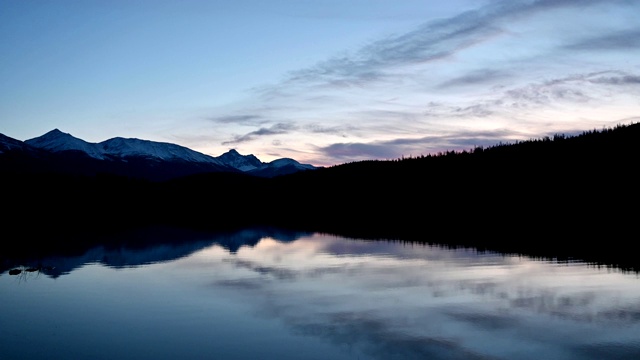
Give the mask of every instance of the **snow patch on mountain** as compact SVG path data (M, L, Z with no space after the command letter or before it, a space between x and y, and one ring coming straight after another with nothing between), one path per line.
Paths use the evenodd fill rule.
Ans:
M293 166L302 170L311 170L316 168L312 165L308 164L302 164L293 159L287 158L280 158L267 163L267 166L272 167L278 167Z
M223 163L233 167L244 172L250 171L255 169L262 168L265 164L252 154L246 155L242 155L238 153L235 149L232 149L227 152L217 157Z
M99 144L90 143L63 132L57 129L54 129L39 137L31 139L25 141L26 144L39 148L54 152L69 151L80 151L85 153L91 157L102 160L105 160L105 155Z
M162 160L180 160L192 162L212 163L218 165L223 165L219 160L214 157L200 153L179 145L169 143L157 142L133 138L128 138L116 137L100 143L105 154L123 158L134 156L147 157Z

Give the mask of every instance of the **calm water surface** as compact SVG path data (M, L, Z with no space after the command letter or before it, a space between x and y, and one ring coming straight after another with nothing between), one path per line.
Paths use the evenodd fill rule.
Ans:
M357 240L319 234L294 234L255 229L186 242L144 247L96 247L78 256L41 258L42 268L13 275L6 271L0 275L0 359L414 359L640 359L640 276L581 263L557 263L520 257L398 242Z

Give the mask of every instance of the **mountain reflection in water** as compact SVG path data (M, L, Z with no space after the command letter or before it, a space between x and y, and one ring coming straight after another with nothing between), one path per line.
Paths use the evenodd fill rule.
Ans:
M0 341L0 358L61 358L150 359L182 357L240 359L271 358L302 359L640 359L640 281L638 275L577 262L557 263L515 256L394 241L366 241L322 234L291 232L273 228L256 228L222 234L189 233L178 242L167 229L146 234L162 242L122 240L72 256L44 256L19 264L3 260L6 268L0 277L0 291L5 297L0 314L4 333ZM37 269L41 270L9 275L9 269Z
M116 235L104 243L97 242L96 246L85 249L80 248L75 255L50 253L13 257L4 257L0 254L0 272L5 271L12 266L15 272L35 268L38 272L54 278L68 273L84 264L97 263L116 268L137 266L174 260L184 257L215 244L227 249L231 253L235 253L243 246L253 247L262 239L268 237L276 238L280 241L293 241L302 236L312 234L307 232L293 231L267 227L246 228L231 232L203 232L187 229L160 226L137 229Z

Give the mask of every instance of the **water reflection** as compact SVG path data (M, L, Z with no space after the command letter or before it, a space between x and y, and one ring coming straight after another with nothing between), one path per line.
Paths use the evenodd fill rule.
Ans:
M233 287L235 291L247 293L249 298L260 299L261 314L282 320L297 333L322 338L345 348L356 348L373 358L433 358L438 359L465 358L602 358L594 350L616 349L611 355L634 358L640 354L640 288L637 277L604 271L595 271L579 263L555 264L466 250L453 251L435 247L373 242L351 242L324 236L299 239L294 246L282 246L267 240L254 249L241 250L236 257L203 262L217 268L213 273L226 275L211 282L212 287ZM192 259L213 256L204 251Z
M207 232L179 228L158 226L137 229L112 236L109 240L84 250L80 247L77 254L70 255L48 254L39 254L35 256L8 257L0 255L0 273L6 271L11 275L17 275L22 273L22 277L27 277L27 272L35 272L55 278L69 273L85 264L98 263L115 268L132 267L155 263L175 260L189 255L207 247L217 244L232 253L236 253L241 246L254 246L262 239L268 237L284 242L295 240L310 233L267 227L244 228L233 232Z
M94 249L62 266L66 275L55 280L64 282L63 290L53 285L48 286L48 301L65 308L58 300L76 296L86 300L91 320L115 329L102 329L104 338L68 338L92 343L101 358L157 358L164 352L200 358L389 359L640 359L640 280L637 275L593 267L582 263L552 263L521 257L399 242L351 240L329 235L282 232L271 229L247 229L241 232L185 243L140 248ZM46 338L48 332L39 330L38 309L34 305L29 326L22 329ZM0 291L4 294L15 293L16 286L5 273L0 278ZM119 353L110 344L128 343L125 338L137 341L128 354ZM114 328L125 326L142 331L123 335ZM6 313L0 313L0 319L6 319L19 329L18 320ZM18 350L0 339L0 352ZM26 292L44 288L41 277ZM69 325L67 320L48 317L50 323ZM55 352L57 346L47 342L40 346ZM142 350L149 347L160 348L153 356ZM8 296L8 303L17 302L19 297Z

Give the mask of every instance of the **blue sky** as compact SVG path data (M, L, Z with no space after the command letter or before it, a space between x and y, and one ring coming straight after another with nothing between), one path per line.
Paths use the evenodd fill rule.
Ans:
M323 166L367 159L392 159L528 139L559 133L570 134L640 121L640 0L451 0L447 1L389 0L240 0L229 1L101 0L0 0L0 133L24 141L56 128L93 143L119 136L175 143L216 157L232 148L267 161L282 157Z

